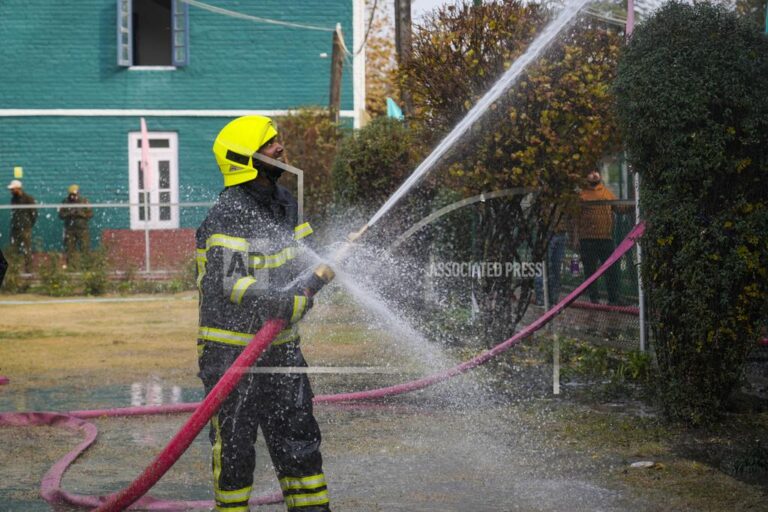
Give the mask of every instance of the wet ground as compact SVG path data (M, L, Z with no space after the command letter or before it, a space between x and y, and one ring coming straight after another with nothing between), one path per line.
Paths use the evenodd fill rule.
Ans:
M605 469L588 456L573 453L568 447L553 445L538 427L556 405L545 400L512 401L486 395L485 388L475 377L463 377L429 391L370 404L318 405L317 416L323 432L325 467L336 510L373 511L459 511L652 510L656 507L596 480L593 475ZM180 427L186 415L96 420L100 433L98 442L65 475L64 488L71 492L94 494L117 490L134 478ZM36 496L42 474L77 441L77 436L52 428L0 429L5 461L0 464L0 497L3 511L42 511L50 508ZM190 449L151 493L156 496L179 499L210 499L207 438L201 433ZM24 405L37 409L46 404L56 409L130 405L138 390L105 388L76 396L64 390L37 390L25 399ZM259 445L255 493L276 491L276 482L264 447ZM316 376L316 390L323 391L337 383L333 377ZM180 391L185 400L197 399L195 388ZM8 410L7 387L0 396L3 410ZM369 387L378 384L382 377L365 376ZM164 396L173 398L173 386L164 385ZM261 511L283 510L282 506L261 507Z
M317 406L316 413L324 436L323 455L335 511L593 511L732 510L730 506L702 507L696 496L711 490L722 503L732 504L731 496L740 497L739 509L766 510L768 503L756 489L719 475L711 466L673 458L665 442L669 433L645 421L637 411L596 410L571 402L567 385L561 398L551 398L551 367L533 359L523 349L532 342L527 341L485 367L424 391L373 403ZM47 305L45 322L33 306L14 306L15 324L0 327L0 342L5 350L0 361L0 373L11 376L11 384L0 387L0 411L68 410L191 402L203 398L194 370L195 303L175 300L161 305ZM309 375L317 395L380 387L434 372L435 368L415 359L407 342L382 336L381 330L355 322L344 307L340 312L317 311L304 328L304 351L310 364L340 371ZM98 440L64 475L63 488L72 493L103 494L121 489L135 478L181 427L187 414L93 420L100 432ZM50 511L38 495L41 478L50 467L81 440L77 435L56 428L0 428L0 511ZM150 494L180 500L211 499L209 443L204 432ZM264 447L259 442L255 493L274 492L278 486ZM652 456L666 464L651 472L627 474L628 462ZM284 511L282 504L259 508L265 511ZM356 368L373 369L371 373L349 371ZM136 333L136 318L144 319Z

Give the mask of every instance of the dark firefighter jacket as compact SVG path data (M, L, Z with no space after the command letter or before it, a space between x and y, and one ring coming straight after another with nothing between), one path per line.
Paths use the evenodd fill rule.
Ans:
M0 251L0 286L2 285L7 269L8 265L7 261L4 256L1 250Z
M35 209L15 209L12 214L11 223L11 232L13 237L20 237L23 232L32 229L37 219L38 211ZM34 198L30 195L22 192L20 196L12 196L11 201L11 205L30 205L36 203Z
M197 348L202 349L203 343L215 343L244 347L267 319L280 316L289 320L289 326L273 341L273 346L298 339L298 330L295 324L306 312L307 298L298 291L298 283L294 283L302 269L297 261L299 254L298 241L311 234L312 230L308 223L297 226L297 202L285 188L278 186L271 190L258 187L254 182L226 188L221 194L196 233L197 282L200 293L200 319Z
M66 230L72 230L83 231L88 229L88 221L93 217L93 212L91 208L67 208L66 205L71 204L90 204L85 197L79 196L75 200L71 200L71 196L67 196L62 203L63 205L59 211L59 216L64 222L64 226Z

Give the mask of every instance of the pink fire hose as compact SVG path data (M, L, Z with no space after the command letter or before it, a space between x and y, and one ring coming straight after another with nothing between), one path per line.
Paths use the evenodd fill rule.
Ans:
M186 450L204 426L241 379L245 372L257 359L286 325L286 321L281 319L268 320L233 363L183 426L166 447L139 476L126 489L108 497L106 501L97 508L95 512L112 512L124 510L145 494L155 484Z
M64 502L81 507L97 507L96 512L123 510L135 503L144 510L174 511L211 506L209 501L166 501L150 497L141 498L181 456L242 376L244 369L250 367L285 325L284 320L270 320L264 325L203 402L196 404L180 404L168 406L120 408L112 409L73 411L67 414L45 413L0 413L0 425L60 424L65 427L84 431L88 438L53 466L46 475L41 485L41 496L50 503ZM174 412L187 412L194 409L193 414L165 448L133 483L123 490L108 497L78 496L63 491L60 487L61 479L67 468L95 440L95 426L82 420L86 418L130 416ZM430 376L397 385L372 390L315 397L314 403L329 403L386 397L421 389L465 372L482 364L515 345L541 328L577 298L613 264L635 245L635 241L644 233L644 224L638 224L628 235L599 269L559 303L524 329L500 344L461 364ZM277 503L283 496L278 492L251 499L250 504Z

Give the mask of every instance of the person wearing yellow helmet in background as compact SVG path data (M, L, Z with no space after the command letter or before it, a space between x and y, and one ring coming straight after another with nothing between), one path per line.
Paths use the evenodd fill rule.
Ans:
M283 160L284 150L272 120L262 116L244 116L229 122L216 137L213 149L225 186L196 233L197 266L200 318L198 337L199 373L207 395L265 321L271 318L284 318L288 324L256 362L257 367L307 367L300 349L297 324L312 306L312 297L333 275L327 268L302 279L301 248L313 231L308 223L298 224L298 204L289 191L277 183L282 171L254 158L256 152L278 160ZM322 466L320 430L313 414L311 389L306 373L273 373L253 372L245 375L211 420L212 466L216 511L247 512L255 464L254 444L258 429L262 430L289 511L329 511L329 496Z
M59 210L59 217L64 221L64 246L67 265L75 269L79 267L81 256L87 256L90 251L90 244L89 221L93 215L92 207L73 207L68 205L85 205L89 203L86 197L80 195L79 185L73 184L68 187L68 194L62 202L63 206Z

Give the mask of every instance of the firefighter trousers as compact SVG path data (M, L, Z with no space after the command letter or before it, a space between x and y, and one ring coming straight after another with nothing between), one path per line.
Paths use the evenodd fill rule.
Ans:
M212 467L217 511L236 512L247 512L255 465L255 444L258 428L262 431L289 511L304 512L329 511L329 497L324 475L320 450L321 434L313 414L312 393L306 373L290 373L270 372L269 367L307 367L297 341L270 347L259 359L251 372L245 374L239 383L212 418L209 436L212 447ZM200 356L200 377L208 394L240 353L243 348L205 341Z

